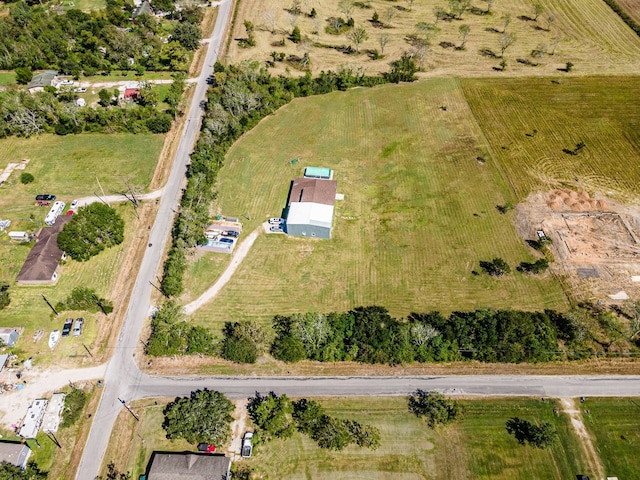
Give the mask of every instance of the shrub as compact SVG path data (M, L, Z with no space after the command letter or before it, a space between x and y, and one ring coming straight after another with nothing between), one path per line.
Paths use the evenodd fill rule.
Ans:
M35 179L33 175L25 172L21 174L20 178L20 182L23 184L27 184L32 183Z
M515 437L521 445L528 443L537 448L546 448L551 446L557 439L557 432L553 426L549 423L545 422L540 425L536 425L528 421L514 417L506 421L506 428L507 432Z
M419 418L424 418L427 424L430 428L434 428L439 425L446 425L460 418L461 412L457 402L444 396L443 394L436 392L428 392L418 389L408 397L408 410Z
M0 309L4 309L6 307L10 304L9 285L7 282L0 282Z
M495 257L491 262L484 261L480 261L480 267L488 274L495 277L499 277L503 275L512 272L509 266L501 257Z
M164 113L160 113L146 120L146 125L151 133L161 134L166 133L170 130L172 122L172 117L168 114Z
M301 42L301 34L300 30L298 26L295 26L292 31L290 38L292 42L297 44Z
M96 294L95 290L87 287L75 287L68 297L62 302L58 302L55 307L58 311L70 310L96 312L101 310L106 314L113 312L113 304L108 300L100 297Z
M74 425L81 415L88 399L88 395L83 390L73 387L71 391L65 397L64 408L62 414L62 421L61 426L64 428Z

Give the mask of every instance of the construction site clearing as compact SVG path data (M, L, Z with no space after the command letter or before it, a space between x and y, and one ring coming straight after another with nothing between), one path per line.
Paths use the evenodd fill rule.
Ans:
M574 295L580 300L599 301L607 303L613 303L640 296L640 207L625 205L597 195L591 196L588 192L565 189L556 189L551 192L531 194L526 201L517 206L515 219L517 231L526 240L538 240L541 232L552 241L550 248L554 258L551 269L554 274L563 276L567 281Z

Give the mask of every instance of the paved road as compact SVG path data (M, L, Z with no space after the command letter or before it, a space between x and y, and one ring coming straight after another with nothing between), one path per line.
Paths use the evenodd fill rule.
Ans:
M195 87L195 92L187 117L187 123L176 154L168 182L165 186L155 223L152 228L149 241L152 246L146 252L138 273L115 352L109 363L105 376L105 389L93 422L87 442L89 448L85 448L76 477L79 480L93 479L98 475L100 467L116 417L122 406L120 399L129 400L137 396L135 385L140 383L142 373L137 368L133 356L144 323L150 309L151 286L150 281L154 280L160 266L165 244L169 238L174 212L179 204L186 168L199 128L201 113L200 103L206 99L207 77L212 74L218 51L222 42L225 28L230 18L231 0L226 0L220 3L216 23L209 43L204 66Z
M375 377L175 377L149 376L142 374L139 379L141 383L136 386L136 398L182 396L201 388L215 389L223 392L232 398L245 398L257 392L265 393L271 390L293 396L372 395L405 395L418 389L443 392L451 395L518 396L577 397L582 396L640 396L640 376L509 376L499 375Z

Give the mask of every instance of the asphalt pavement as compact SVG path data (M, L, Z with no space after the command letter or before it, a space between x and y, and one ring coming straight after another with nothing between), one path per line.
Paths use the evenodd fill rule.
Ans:
M203 69L195 85L195 92L186 119L186 125L175 156L169 178L163 190L158 212L149 237L150 246L144 256L138 273L117 345L106 371L104 391L90 431L76 477L79 480L94 479L98 474L113 426L124 401L128 401L137 396L136 389L142 377L133 357L145 321L151 309L150 298L153 285L149 282L156 282L156 275L160 268L162 255L169 238L175 212L178 207L185 178L186 169L199 129L202 113L201 102L206 101L207 79L213 72L213 67L230 17L231 1L225 0L220 3L215 27L209 41Z

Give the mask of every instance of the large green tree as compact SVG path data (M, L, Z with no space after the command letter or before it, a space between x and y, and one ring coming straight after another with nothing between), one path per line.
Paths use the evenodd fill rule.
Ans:
M121 244L124 239L124 221L114 209L102 203L93 203L86 207L80 208L79 212L73 216L70 222L64 226L57 239L58 246L76 261L85 261L109 247Z
M205 389L192 392L190 396L179 398L168 404L164 410L164 420L163 425L168 439L174 439L183 438L192 444L201 442L216 445L224 445L230 437L230 423L233 419L231 413L234 409L234 404L221 392Z
M188 50L194 50L198 48L202 33L201 29L195 25L186 22L184 23L179 23L174 29L172 35L172 39L176 41L181 45Z
M425 419L427 424L430 428L434 428L439 425L446 425L458 419L461 415L461 411L456 401L448 398L441 393L437 392L428 392L418 389L408 397L408 405L409 411L417 416Z
M272 392L264 396L257 392L255 396L250 398L247 407L249 415L254 424L259 428L262 438L268 441L271 437L282 438L289 438L294 432L295 428L293 420L291 415L293 410L292 403L288 397L284 394L279 396Z
M0 479L7 480L47 480L47 473L40 471L38 467L33 462L29 463L25 470L6 462L0 462Z

